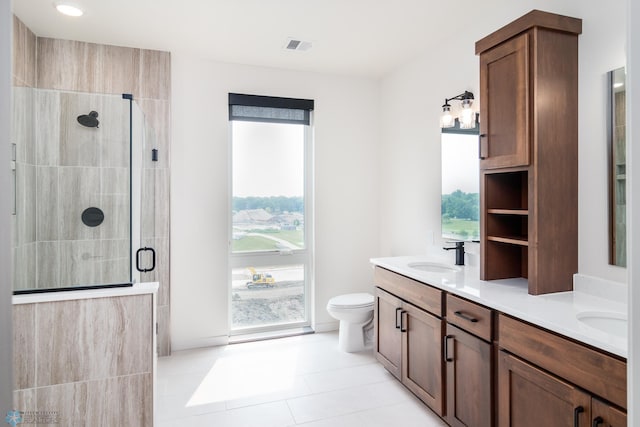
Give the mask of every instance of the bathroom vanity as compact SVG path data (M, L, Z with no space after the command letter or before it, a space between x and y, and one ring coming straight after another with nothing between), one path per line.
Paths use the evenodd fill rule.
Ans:
M538 296L528 295L527 280L520 278L488 282L479 280L479 271L473 267L459 267L430 262L423 257L395 257L374 259L376 356L386 368L450 425L457 426L618 426L626 426L626 306L624 300L624 286L609 283L606 298L580 277L576 278L575 291Z

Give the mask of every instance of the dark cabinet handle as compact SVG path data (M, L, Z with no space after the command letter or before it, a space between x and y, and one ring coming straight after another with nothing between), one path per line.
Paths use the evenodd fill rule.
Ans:
M486 143L486 134L480 134L479 137L479 158L483 160L487 157L487 154L485 149Z
M593 422L592 427L597 427L602 424L604 423L604 419L602 417L598 416L599 417L594 418Z
M478 321L478 319L468 315L460 311L458 311L454 312L455 315L463 319L473 323L477 323Z
M402 308L401 307L397 307L399 308L396 308L395 323L396 330L401 328L401 326L398 320L398 313L401 312Z
M144 273L153 271L155 269L156 261L156 256L155 251L153 248L149 247L145 247L138 249L136 252L136 269L140 272ZM140 267L140 254L143 252L147 252L145 251L150 251L152 255L152 264L150 268L148 268L144 269Z
M445 360L446 362L450 362L454 361L454 358L450 357L449 356L449 339L454 338L454 336L450 335L446 335L445 337L444 346Z
M584 408L581 406L579 406L574 409L574 427L579 427L579 415L584 412Z
M403 333L407 332L407 329L405 328L404 321L405 317L404 314L408 313L404 310L400 312L400 331Z

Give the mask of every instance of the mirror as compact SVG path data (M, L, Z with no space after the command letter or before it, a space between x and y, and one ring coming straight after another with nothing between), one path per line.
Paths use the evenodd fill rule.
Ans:
M479 166L478 149L479 127L472 129L461 129L457 127L442 129L441 142L442 189L441 194L441 221L443 238L461 241L479 240Z
M626 75L625 68L621 67L608 73L608 127L609 166L609 264L626 267L626 126Z

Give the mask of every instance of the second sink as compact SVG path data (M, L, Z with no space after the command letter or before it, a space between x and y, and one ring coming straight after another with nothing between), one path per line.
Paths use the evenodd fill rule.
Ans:
M628 324L627 318L624 314L609 312L581 312L576 315L577 319L590 327L615 336L623 338L627 338Z
M461 270L460 268L441 263L433 262L416 262L412 263L408 263L408 267L418 270L427 272L438 273L451 273L460 272Z

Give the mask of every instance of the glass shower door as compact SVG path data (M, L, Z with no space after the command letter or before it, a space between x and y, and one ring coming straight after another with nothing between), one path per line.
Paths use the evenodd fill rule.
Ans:
M131 215L130 104L120 96L59 91L15 87L14 91L12 142L15 146L15 214L13 218L13 234L14 290L19 291L121 284L131 283Z

